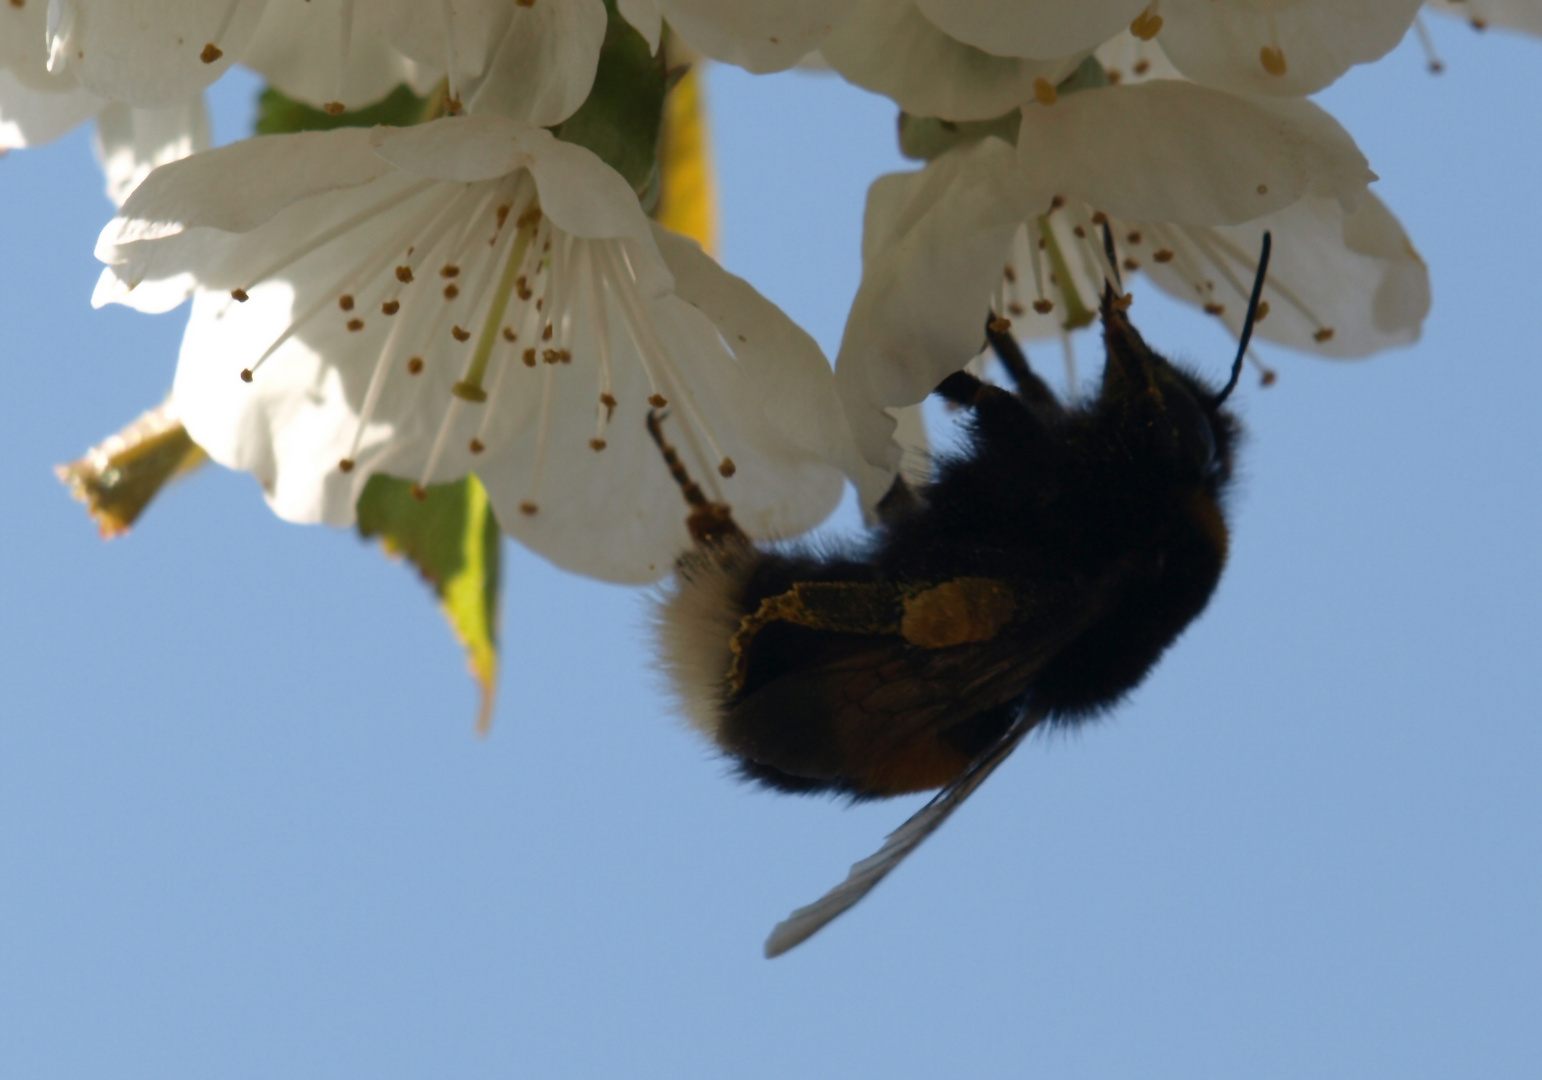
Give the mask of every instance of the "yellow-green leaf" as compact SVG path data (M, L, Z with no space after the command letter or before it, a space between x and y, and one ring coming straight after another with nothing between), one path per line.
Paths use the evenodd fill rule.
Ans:
M376 474L367 484L357 506L358 530L366 538L379 538L388 554L408 559L435 593L446 618L466 651L469 668L480 690L477 732L485 734L491 723L497 686L501 532L481 482L474 476L420 490L408 481Z

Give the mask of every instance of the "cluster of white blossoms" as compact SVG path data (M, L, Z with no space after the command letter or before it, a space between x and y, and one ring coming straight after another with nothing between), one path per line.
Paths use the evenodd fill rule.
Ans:
M426 486L476 473L505 531L563 567L614 581L656 580L688 545L680 496L645 430L649 410L665 410L687 468L757 539L791 536L823 520L850 479L869 506L885 493L899 465L893 417L977 354L987 307L1026 337L1062 336L1088 320L1109 267L1101 230L1111 228L1123 267L1238 327L1264 229L1276 242L1259 336L1324 356L1361 356L1415 339L1430 301L1427 271L1394 217L1366 188L1375 177L1350 135L1306 96L1392 49L1419 16L1420 0L615 0L12 0L0 10L0 147L33 146L92 118L118 216L103 229L96 253L106 266L93 299L161 313L192 299L172 400L192 439L217 462L256 475L276 512L290 521L349 524L367 479L382 472ZM864 272L835 367L789 318L688 240L650 221L635 181L559 129L589 99L608 36L625 28L657 53L668 32L692 54L763 73L816 63L896 101L925 167L874 181L865 217ZM234 62L254 69L287 97L334 115L368 106L405 84L434 105L422 124L267 135L211 150L200 94ZM1439 7L1518 25L1532 17L1524 4L1471 0Z

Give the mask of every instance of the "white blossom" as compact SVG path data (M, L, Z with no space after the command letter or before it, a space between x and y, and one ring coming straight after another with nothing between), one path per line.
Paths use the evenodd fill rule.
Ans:
M664 21L692 48L712 58L759 73L784 70L797 64L804 56L819 48L825 37L845 20L855 0L737 0L728 4L720 0L618 0L618 11L657 51Z
M829 513L844 486L838 464L859 472L828 365L813 342L767 302L684 240L651 229L626 181L588 151L502 117L468 115L404 129L350 129L256 139L202 154L154 172L103 234L97 252L108 265L95 297L155 312L195 298L173 393L190 434L216 461L255 473L281 517L346 524L367 476L379 471L426 484L478 472L507 531L561 566L617 581L652 581L687 547L684 501L644 429L648 409L668 409L667 430L697 480L727 503L750 535L770 539L806 530Z
M1542 35L1542 7L1533 0L1428 0L1427 6L1434 11L1466 19L1477 29L1498 28Z
M1124 254L1166 289L1238 325L1263 228L1273 228L1276 252L1260 334L1330 356L1357 355L1413 339L1429 302L1427 274L1396 222L1365 190L1373 176L1350 137L1325 113L1307 102L1246 100L1193 84L1164 81L1071 94L1054 105L1025 107L1016 150L995 137L963 144L916 172L885 176L872 185L864 223L863 278L843 339L836 374L860 448L868 463L892 476L899 459L886 409L917 402L979 351L986 310L1024 319L1019 331L1059 332L1069 320L1089 320L1105 278L1114 277L1102 247L1101 224L1107 220ZM881 479L862 491L867 506L884 493Z

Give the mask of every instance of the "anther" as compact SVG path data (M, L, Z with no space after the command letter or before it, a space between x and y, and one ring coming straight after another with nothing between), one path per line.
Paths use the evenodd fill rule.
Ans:
M341 102L334 101L323 104L323 109L329 116L337 116L346 111L345 105Z
M1100 227L1108 223L1109 219L1105 213L1101 211L1094 211L1091 217L1092 224Z
M1324 343L1334 338L1335 330L1329 327L1324 327L1317 330L1313 335L1314 341L1318 343Z
M1269 189L1267 184L1261 182L1256 189L1257 194L1261 196L1268 194Z
M249 299L249 295L245 289L241 288L236 288L231 290L231 295L234 300L244 303Z
M351 458L342 458L338 464L339 470L344 473L350 473L354 468L356 463Z
M1132 35L1143 41L1149 41L1156 37L1165 22L1157 11L1159 4L1154 2L1132 21L1129 28Z
M547 348L542 351L541 356L544 362L548 364L556 364L562 361L561 349Z
M1139 262L1132 257L1126 256L1122 262L1122 268L1127 271L1133 272L1139 270L1140 266Z
M999 335L1008 333L1012 326L1010 320L998 316L992 316L989 326L991 333Z
M1158 263L1166 264L1174 259L1174 251L1164 248L1158 250L1153 253L1153 259Z
M451 333L453 338L459 342L464 342L470 339L471 335L469 331L462 328L457 325L452 327Z
M462 400L473 403L484 403L488 397L487 392L480 385L462 380L455 383L452 388L452 395Z
M481 454L485 449L485 445L477 438L473 437L469 443L469 449L472 454Z
M365 325L363 319L354 318L347 321L346 328L351 332L357 332L363 329Z
M535 306L536 311L539 312L543 310L545 296L537 298Z
M389 316L396 314L400 308L400 302L396 300L382 302L381 307L382 314Z
M501 204L496 209L496 214L497 228L501 230L505 223L512 208L510 204Z
M506 326L502 328L502 336L505 341L512 342L517 341L517 335L510 327Z
M1278 377L1276 372L1272 369L1265 368L1260 375L1260 385L1263 387L1270 387L1276 382Z
M1023 316L1026 312L1026 308L1020 303L1016 301L1012 301L1007 305L1009 314L1013 316Z
M736 474L737 468L731 458L725 457L719 464L717 470L720 476L724 478L729 478Z
M601 394L599 399L600 403L607 411L606 417L607 423L611 420L618 403L617 399L608 392Z
M1224 305L1217 302L1212 301L1205 304L1203 310L1208 314L1218 316L1223 315L1225 311Z
M447 279L457 277L460 272L460 268L454 264L446 264L440 271L441 276Z
M400 265L395 268L395 275L399 282L404 283L409 283L413 281L414 277L411 267L406 265Z
M251 368L245 368L241 371L240 376L243 382L250 383L253 381L253 373Z
M662 409L668 404L667 400L662 394L654 393L648 397L648 402L653 409Z
M1011 283L1015 283L1017 279L1016 271L1011 264L1007 264L1004 268L1004 277L1007 282Z
M459 294L459 289L456 284L452 283L446 285L443 290L444 297L448 300L454 300Z
M1041 298L1034 301L1032 305L1035 312L1039 314L1047 314L1052 311L1054 306L1053 301L1046 298Z
M1144 76L1150 69L1150 61L1144 58L1139 58L1132 66L1132 70L1136 76Z
M1133 230L1127 234L1126 241L1131 245L1137 245L1143 242L1143 234L1138 230Z
M1255 312L1255 323L1261 322L1268 316L1270 309L1268 301L1261 301L1258 305Z
M553 335L553 327L549 322L543 329L541 337L543 341L548 341L552 339Z
M1079 239L1085 239L1087 235L1086 231L1082 225L1078 224L1073 227L1073 234Z
M1055 104L1058 100L1058 94L1053 84L1040 75L1034 79L1033 86L1034 97L1039 104L1047 106Z
M534 516L538 511L538 507L536 503L530 501L520 502L519 508L520 512L527 516Z
M1065 206L1067 201L1063 195L1056 194L1052 197L1049 212L1053 212Z
M349 294L344 294L338 297L338 302L340 309L346 312L354 310L355 302L354 297Z
M592 450L596 452L603 451L608 445L605 439L598 438L594 438L589 441L589 445Z
M409 489L411 497L415 500L421 502L426 500L427 496L427 489L420 484L414 483Z
M1260 50L1260 62L1266 72L1277 77L1283 77L1287 72L1287 64L1283 51L1273 46L1263 46Z
M415 356L410 358L407 364L407 370L410 375L418 375L424 370L424 361L421 357Z
M516 292L520 300L527 301L532 297L533 293L529 286L525 275L520 275L516 280Z
M222 50L212 43L208 43L204 47L199 55L202 62L206 64L211 64L216 62L224 55Z
M536 350L532 347L525 349L522 356L522 360L525 366L534 368L536 365Z
M524 211L516 221L517 227L522 228L532 227L540 221L542 216L542 211L538 205L532 205Z

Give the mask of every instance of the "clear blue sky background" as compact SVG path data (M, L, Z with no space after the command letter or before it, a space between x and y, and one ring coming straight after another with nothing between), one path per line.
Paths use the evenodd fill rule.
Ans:
M105 545L50 473L167 390L183 318L89 309L95 233L109 216L85 133L0 161L0 456L8 479L0 570L0 1076L23 1078L586 1077L1524 1077L1542 1062L1542 478L1542 346L1538 342L1542 43L1436 23L1449 73L1433 79L1410 44L1322 95L1385 178L1378 187L1431 265L1436 299L1421 345L1365 363L1333 365L1271 351L1280 383L1239 393L1250 430L1230 571L1209 611L1119 715L1075 737L1031 741L919 855L846 919L779 962L759 956L770 925L835 881L915 807L915 800L851 809L744 789L675 718L650 661L647 596L566 576L508 546L504 688L491 738L473 738L474 696L458 651L415 577L347 534L280 524L247 477L209 469L169 494L131 536ZM867 182L896 166L892 107L828 77L756 78L718 68L710 80L725 201L724 257L834 350L857 277L860 209ZM1220 372L1231 346L1213 323L1146 290L1136 308L1149 340ZM255 88L248 80L214 92L221 139L241 134Z

